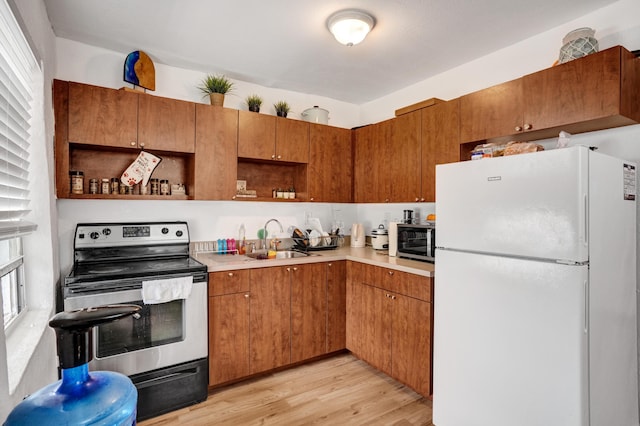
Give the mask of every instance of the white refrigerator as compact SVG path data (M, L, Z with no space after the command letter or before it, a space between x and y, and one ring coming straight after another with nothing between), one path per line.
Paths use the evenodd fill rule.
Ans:
M634 164L579 146L542 152L436 166L436 203L437 225L435 273L434 332L433 424L437 426L638 426L636 323L636 181Z

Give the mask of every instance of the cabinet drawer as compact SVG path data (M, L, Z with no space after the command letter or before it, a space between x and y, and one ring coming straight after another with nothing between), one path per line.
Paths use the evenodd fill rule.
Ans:
M432 290L432 278L383 267L368 265L357 262L349 262L348 278L354 282L366 284L399 294L430 302Z
M237 270L231 271L213 272L209 273L209 296L216 296L250 291L249 270Z

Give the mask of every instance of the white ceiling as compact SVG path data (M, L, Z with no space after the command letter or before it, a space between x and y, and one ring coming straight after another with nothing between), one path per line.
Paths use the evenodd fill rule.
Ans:
M232 78L264 86L324 96L355 104L362 104L572 20L616 1L613 0L269 0L44 0L56 36L121 52L125 55L133 50L144 50L155 62L210 73L223 73ZM338 44L326 28L326 18L334 12L346 8L365 10L375 17L376 25L365 41L353 48Z

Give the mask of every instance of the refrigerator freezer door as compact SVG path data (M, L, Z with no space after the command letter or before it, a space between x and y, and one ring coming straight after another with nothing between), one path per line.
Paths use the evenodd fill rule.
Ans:
M545 262L442 250L437 253L434 312L434 364L433 423L439 426L514 426L554 425L573 426L588 426L588 375L586 302L588 267L563 265Z
M571 148L482 160L440 165L436 166L436 212L438 220L437 246L489 253L498 253L507 255L583 262L589 260L586 242L586 209L588 185L588 149L584 147Z

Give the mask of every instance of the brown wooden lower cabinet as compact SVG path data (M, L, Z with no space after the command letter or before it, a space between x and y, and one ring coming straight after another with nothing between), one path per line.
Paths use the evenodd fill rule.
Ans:
M209 273L209 386L216 385L241 378L249 375L249 302L250 298L249 285L249 270L241 271L219 272Z
M273 267L269 268L259 268L250 270L251 275L250 284L251 291L250 300L250 374L258 373L289 364L291 360L291 307L290 274L289 267Z
M404 383L423 395L431 394L431 347L432 313L431 294L432 282L430 278L355 262L331 262L209 273L209 385L214 386L346 348L379 370Z
M209 273L209 385L214 386L346 348L345 335L346 309L345 303L346 261L331 262Z
M431 393L431 350L432 308L430 300L432 282L430 278L354 262L348 262L347 277L347 307L346 340L347 348L357 356L394 378L406 384L418 392L426 396ZM407 296L391 289L404 289L415 297ZM421 286L425 291L417 291Z

